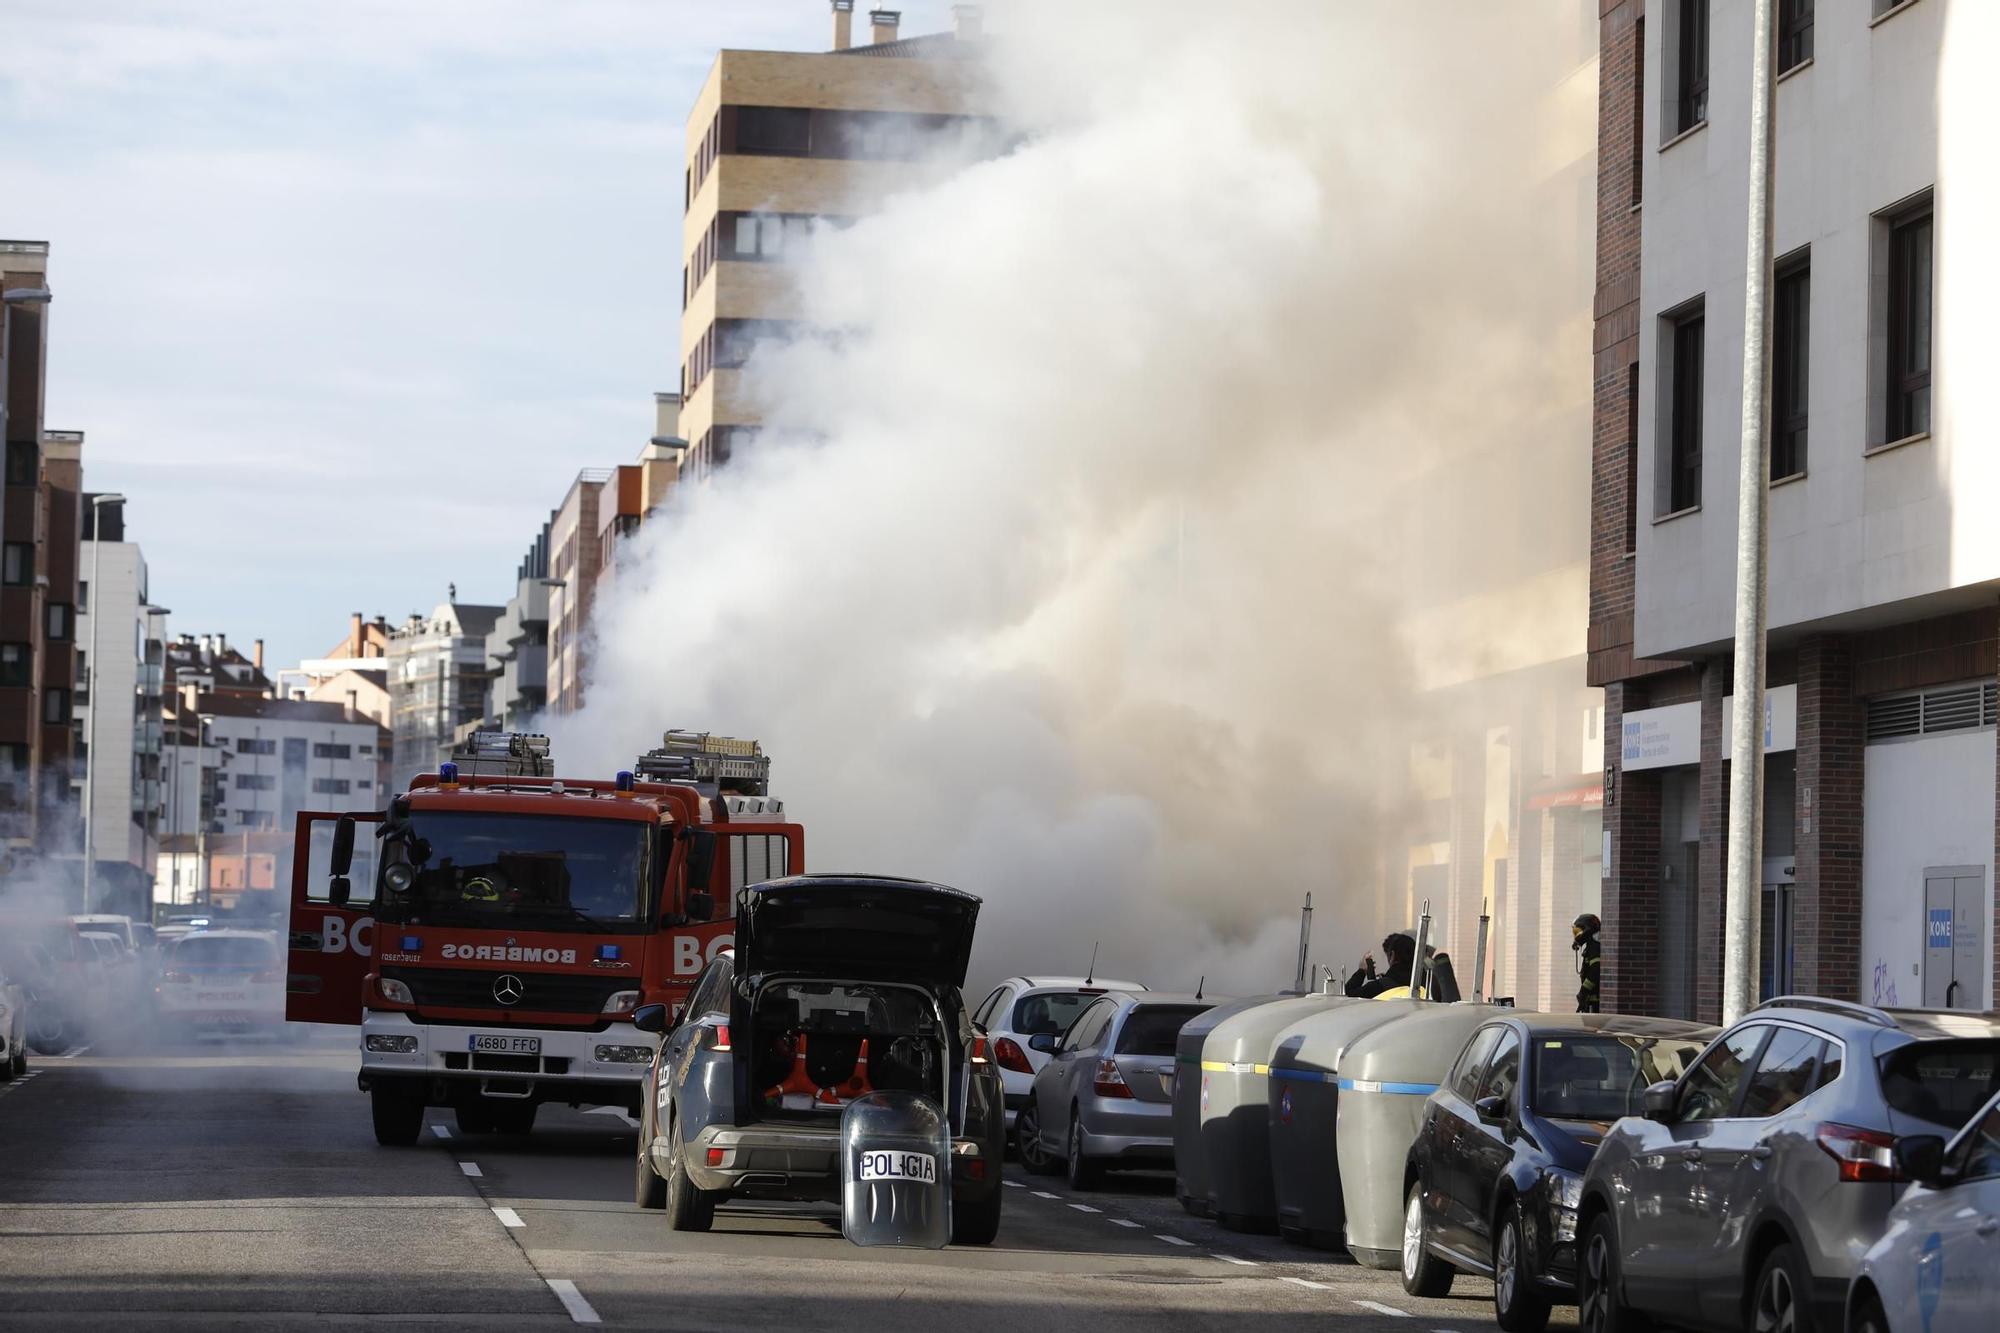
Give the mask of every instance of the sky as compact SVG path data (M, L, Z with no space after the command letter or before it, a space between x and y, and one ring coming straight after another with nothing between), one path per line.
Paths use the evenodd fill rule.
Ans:
M681 151L686 113L719 47L824 50L831 31L826 0L23 0L0 0L0 237L49 241L52 306L46 427L85 432L85 487L127 494L127 537L142 544L155 602L172 608L168 631L262 638L276 666L318 655L345 635L348 615L428 612L455 582L462 600L505 602L519 561L578 469L631 462L653 430L652 392L677 385ZM945 0L902 4L905 35L949 26Z

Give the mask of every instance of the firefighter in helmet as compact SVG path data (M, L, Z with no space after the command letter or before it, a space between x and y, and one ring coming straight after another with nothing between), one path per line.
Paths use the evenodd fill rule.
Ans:
M1577 999L1578 1013L1596 1013L1601 1011L1601 921L1595 914L1585 913L1577 916L1572 923L1572 948L1577 954L1576 964L1580 981Z

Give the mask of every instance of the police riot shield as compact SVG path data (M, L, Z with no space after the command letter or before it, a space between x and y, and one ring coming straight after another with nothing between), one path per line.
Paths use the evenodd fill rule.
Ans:
M906 1091L876 1091L857 1097L843 1110L841 1124L842 1230L855 1245L942 1249L950 1240L950 1135L943 1111L934 1100Z

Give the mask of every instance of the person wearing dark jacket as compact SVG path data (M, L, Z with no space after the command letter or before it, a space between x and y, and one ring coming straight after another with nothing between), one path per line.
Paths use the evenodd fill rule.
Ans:
M1573 922L1573 949L1577 954L1577 968L1580 980L1577 1002L1579 1013L1596 1013L1601 1011L1601 944L1598 937L1601 930L1601 921L1595 914L1586 913L1578 915Z
M1363 965L1348 978L1345 985L1345 994L1351 997L1373 998L1387 991L1410 985L1416 944L1410 935L1399 932L1388 935L1382 943L1383 954L1389 961L1387 970L1378 976L1373 954L1364 956Z

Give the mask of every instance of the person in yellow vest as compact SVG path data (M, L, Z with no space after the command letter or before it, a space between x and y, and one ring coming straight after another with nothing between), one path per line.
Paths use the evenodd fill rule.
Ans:
M1351 997L1374 998L1386 991L1411 985L1415 940L1405 933L1397 932L1387 936L1382 943L1382 950L1388 961L1388 969L1378 975L1373 954L1364 955L1363 965L1346 980L1345 994Z

